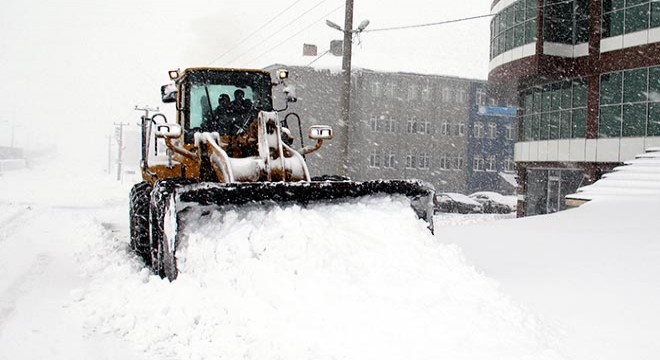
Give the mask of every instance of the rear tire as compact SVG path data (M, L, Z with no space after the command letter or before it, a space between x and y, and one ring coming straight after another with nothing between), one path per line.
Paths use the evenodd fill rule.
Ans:
M130 221L130 244L131 248L144 262L146 266L151 266L150 245L149 213L151 192L152 188L151 185L145 182L141 182L132 187L130 194L130 207L129 211Z

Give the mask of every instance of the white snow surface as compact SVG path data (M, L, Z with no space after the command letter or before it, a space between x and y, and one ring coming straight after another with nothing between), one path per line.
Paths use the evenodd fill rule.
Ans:
M444 213L436 217L436 236L430 234L401 197L378 197L341 204L231 209L187 212L179 258L181 271L178 280L169 282L151 274L128 249L127 196L131 184L117 184L101 173L71 171L54 161L47 166L0 174L0 291L0 359L289 359L651 359L660 353L657 336L660 332L660 239L652 225L660 206L660 198L634 203L591 203L584 207L558 214L526 219L513 219L508 215L455 216Z
M626 161L623 166L618 166L611 172L603 175L603 177L594 183L577 189L576 194L568 194L568 198L583 200L592 200L598 198L620 197L629 198L635 196L660 196L660 149L650 148L645 153L637 155L634 159Z

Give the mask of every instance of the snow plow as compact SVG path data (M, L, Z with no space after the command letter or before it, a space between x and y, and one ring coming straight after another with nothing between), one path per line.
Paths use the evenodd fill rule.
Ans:
M130 195L130 235L131 247L156 274L174 281L178 274L176 254L181 228L187 231L182 214L192 207L205 207L242 206L261 203L278 205L334 202L380 194L406 196L418 217L427 222L429 230L433 232L433 188L428 184L415 180L382 180L357 182L337 176L311 177L304 155L320 150L324 140L331 140L334 132L330 126L316 125L309 127L309 138L316 141L315 145L294 149L294 140L285 122L279 121L277 113L286 111L290 102L297 101L285 83L288 73L285 69L278 71L278 80L274 82L269 72L259 70L208 68L192 68L181 71L170 71L171 84L161 87L162 101L176 104L176 122L169 122L163 114L142 116L142 145L141 168L143 180L132 188ZM283 110L274 110L272 92L274 86L283 86L286 102Z

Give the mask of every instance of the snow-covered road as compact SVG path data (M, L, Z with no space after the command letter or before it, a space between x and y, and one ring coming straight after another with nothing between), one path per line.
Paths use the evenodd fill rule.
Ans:
M320 359L438 359L621 359L651 359L660 352L652 334L660 334L658 265L660 261L657 233L638 226L617 226L611 221L599 231L591 228L605 219L619 218L624 225L634 221L653 222L642 212L620 217L615 207L590 206L575 212L587 224L578 226L571 213L521 220L492 216L470 217L438 216L436 236L431 236L405 205L396 199L384 198L351 204L302 208L293 207L209 214L181 252L183 272L174 284L151 275L127 249L127 195L130 184L120 185L99 173L63 173L60 166L47 169L54 176L44 183L31 169L0 175L0 318L0 359L230 359L297 358ZM651 201L641 209L657 212L659 202ZM634 242L623 241L628 233ZM588 239L578 243L578 235Z

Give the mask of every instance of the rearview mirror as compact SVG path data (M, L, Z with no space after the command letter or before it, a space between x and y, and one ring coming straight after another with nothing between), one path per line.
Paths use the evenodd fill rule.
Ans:
M315 125L310 127L309 132L309 137L310 139L319 140L328 140L333 138L333 131L331 127L326 125Z
M177 89L175 84L169 84L161 86L161 98L163 103L169 103L176 102L177 93Z
M176 124L160 124L156 126L156 138L176 138L180 137L182 133L182 129L180 125Z

